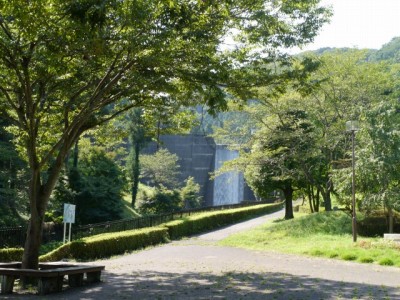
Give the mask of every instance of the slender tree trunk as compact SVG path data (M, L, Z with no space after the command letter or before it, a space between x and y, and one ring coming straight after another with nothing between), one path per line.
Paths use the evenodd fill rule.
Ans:
M157 146L156 144L157 148L157 152L160 148L160 143L161 127L161 120L159 119L157 123L157 142L156 140ZM159 118L161 118L160 116Z
M393 217L393 213L392 208L389 208L388 206L389 225L389 233L393 233L394 226Z
M134 209L138 191L139 180L140 170L139 160L140 148L140 143L137 141L135 141L133 146L134 148L134 160L132 168L132 175L133 179L132 186L132 192L131 205Z
M314 213L313 200L313 193L311 189L310 185L308 185L307 190L308 197L309 201L309 205L310 207L311 213Z
M293 190L291 186L288 186L284 188L283 191L285 198L285 219L292 219L294 218L293 209Z
M315 212L319 212L320 202L320 191L317 187L317 193L315 198L314 209Z
M79 153L79 141L78 139L75 143L73 155L73 168L77 169L78 165Z
M329 178L326 183L326 188L324 194L323 193L325 211L331 211L332 209L331 193L332 189L332 183L331 178L327 177Z

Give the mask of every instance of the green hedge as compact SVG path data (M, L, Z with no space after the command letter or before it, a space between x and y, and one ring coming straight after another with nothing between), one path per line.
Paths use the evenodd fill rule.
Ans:
M166 228L162 227L153 227L139 230L135 230L116 233L103 234L87 238L77 241L71 242L71 256L77 259L90 259L108 257L113 255L122 254L126 252L143 248L149 246L166 242L168 239L168 232Z
M284 203L277 203L275 204L266 204L236 209L231 209L198 214L179 220L172 221L163 225L168 228L169 235L171 239L178 239L187 236L200 233L231 224L261 215L274 212L280 210Z
M168 241L168 230L164 227L152 227L138 230L133 230L116 233L108 233L86 238L69 243L62 246L47 254L40 257L40 261L56 261L65 258L71 258L85 260L90 260L99 258L108 257L143 248L148 246L162 243Z
M22 261L23 249L24 248L7 248L3 249L0 249L0 262L7 262L18 261Z
M40 256L39 260L42 262L60 261L61 260L67 258L71 258L70 251L71 242L67 244L65 244L54 250L44 255Z
M152 227L136 230L125 231L117 233L107 233L81 239L64 245L47 254L40 257L40 261L57 261L66 258L70 258L84 260L90 260L112 256L158 244L165 242L169 239L177 239L228 225L257 216L277 211L282 208L283 203L265 204L248 207L203 213L196 214L186 218L169 222L158 227Z

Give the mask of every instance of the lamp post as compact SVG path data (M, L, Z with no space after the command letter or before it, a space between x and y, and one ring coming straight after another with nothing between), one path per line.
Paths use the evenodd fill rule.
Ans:
M351 133L352 141L352 226L353 242L357 242L357 232L356 215L355 194L355 132L359 130L359 125L358 121L349 121L347 122L346 123L346 131Z

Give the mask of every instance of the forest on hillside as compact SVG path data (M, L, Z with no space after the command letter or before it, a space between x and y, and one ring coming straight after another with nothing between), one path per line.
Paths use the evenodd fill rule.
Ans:
M301 57L308 57L319 66L302 84L301 88L291 87L282 94L268 88L255 89L245 105L236 101L234 95L229 102L227 111L212 115L190 105L176 105L168 98L161 99L153 108L136 108L109 122L103 127L89 131L71 148L61 175L50 201L46 221L61 222L62 203L73 203L79 206L77 221L81 224L113 220L123 218L123 205L129 203L136 210L144 214L157 213L203 205L197 194L200 186L190 178L185 182L176 182L176 175L179 170L177 157L165 150L159 142L160 135L193 133L211 135L218 141L240 151L240 158L226 165L225 170L237 169L243 172L247 182L261 199L272 191L281 190L287 200L300 196L308 200L311 210L316 212L322 207L327 210L332 209L332 204L350 207L351 182L350 175L350 135L345 133L345 122L349 120L359 120L360 128L356 135L357 170L357 203L359 208L366 211L384 207L391 209L399 209L400 177L399 151L400 143L400 38L395 38L378 50L325 48L314 52L300 53ZM0 129L0 226L24 225L28 216L27 185L28 175L26 158L19 154L13 133L7 120L2 117ZM154 155L140 155L141 150L151 141L158 143L161 150ZM147 178L148 186L138 183L143 178Z

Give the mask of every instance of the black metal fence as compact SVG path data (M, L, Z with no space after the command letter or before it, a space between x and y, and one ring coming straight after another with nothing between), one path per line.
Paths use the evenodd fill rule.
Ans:
M266 202L245 202L238 204L225 205L186 210L164 214L140 217L136 218L92 224L77 226L72 226L72 238L73 240L103 233L116 232L142 228L156 226L169 221L182 218L197 213L244 207L261 204L271 203L271 201ZM9 247L20 247L24 245L27 230L25 226L20 226L18 227L14 227L0 228L0 248ZM43 231L43 243L54 241L62 241L63 235L63 224L46 224Z
M23 245L25 240L26 234L26 228L23 226L18 226L16 227L6 227L0 228L0 248L9 247L9 248L14 247L19 247Z

